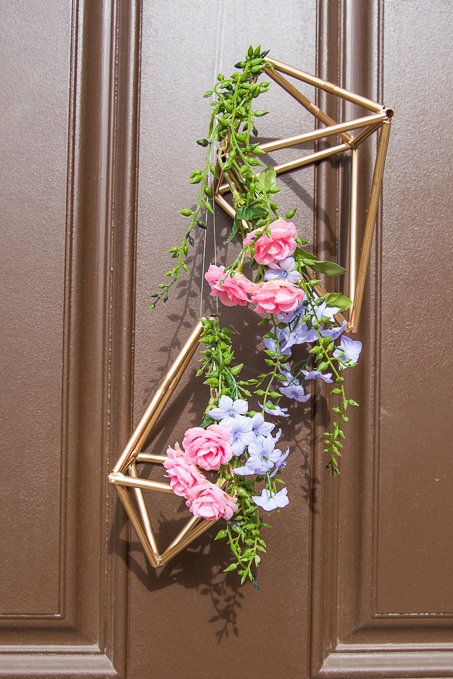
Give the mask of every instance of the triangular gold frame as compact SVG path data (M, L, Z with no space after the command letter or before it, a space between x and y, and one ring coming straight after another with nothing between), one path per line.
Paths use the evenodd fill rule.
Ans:
M261 144L260 148L267 153L280 149L334 136L338 136L342 140L339 144L275 167L278 175L319 161L331 156L349 151L351 152L351 206L349 223L350 237L349 260L349 295L354 302L349 311L347 332L357 332L363 300L364 288L369 261L389 139L393 110L335 85L271 58L266 59L274 67L265 69L266 74L303 106L325 127L291 137ZM358 255L358 198L359 176L358 168L359 146L374 132L379 132L379 136L369 202L360 257ZM370 115L339 124L319 108L281 74L287 75L370 111ZM214 188L214 201L228 214L234 219L235 212L232 206L225 200L224 195L231 191L221 172ZM318 286L317 291L320 296L326 292ZM360 130L354 137L349 133L355 130Z
M113 470L109 477L109 482L115 486L126 511L147 557L151 565L156 568L162 566L212 526L215 522L192 517L165 550L160 554L143 494L143 490L173 493L170 484L139 478L136 467L137 463L163 464L167 456L141 452L153 428L190 362L197 348L203 329L202 318L197 324L189 338L161 383Z

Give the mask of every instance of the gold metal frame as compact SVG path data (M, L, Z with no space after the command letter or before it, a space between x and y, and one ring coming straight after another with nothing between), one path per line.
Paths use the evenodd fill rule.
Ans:
M276 173L281 174L319 161L344 152L351 152L351 185L349 226L350 236L349 261L349 295L353 302L349 312L347 332L357 332L363 300L366 276L369 262L387 151L393 110L335 85L271 58L267 58L274 68L265 70L266 74L303 106L325 127L291 137L261 144L260 148L267 153L280 149L334 136L340 137L341 143L275 167ZM325 91L370 111L369 115L339 124L319 108L281 74L287 75ZM375 164L360 256L358 250L359 147L371 134L379 132ZM235 211L223 196L231 190L225 179L221 172L214 188L214 200L229 215L234 219ZM316 289L320 296L326 292L319 285ZM337 320L342 323L343 315L337 314ZM358 130L354 137L350 131Z
M215 522L192 517L166 549L160 554L143 494L143 489L173 494L170 484L139 478L136 465L140 463L162 464L166 459L165 455L142 452L148 438L159 417L179 382L195 352L203 329L202 319L198 323L157 390L109 477L109 482L116 487L117 491L147 557L151 565L156 568L162 566L212 526Z

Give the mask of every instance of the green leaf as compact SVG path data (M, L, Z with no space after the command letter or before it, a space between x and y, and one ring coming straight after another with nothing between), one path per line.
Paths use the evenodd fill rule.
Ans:
M230 235L227 240L227 243L231 242L237 234L241 221L242 220L238 219L237 214L236 214L232 227L232 231Z
M183 209L179 211L179 215L180 214L185 217L189 217L193 215L194 214L192 210L188 209Z
M259 173L258 178L258 182L259 180L261 186L266 190L276 187L276 172L274 167L268 166L266 169Z
M296 208L289 211L285 214L285 219L290 219L296 214L297 210L297 208Z
M326 293L323 298L329 307L336 307L342 310L347 310L352 304L352 300L344 294L340 293Z
M237 562L230 564L226 569L225 567L224 572L230 572L236 570L239 564Z
M307 264L308 266L312 266L312 264L317 262L315 255L309 252L302 248L297 248L295 253L297 257L303 261L303 263Z
M223 529L218 532L215 538L215 540L222 539L226 537L228 533L227 534L227 530Z
M230 371L233 376L237 376L240 372L243 366L243 364L238 364L240 365L235 366L230 369Z
M326 262L316 261L308 265L315 271L329 275L335 276L344 274L347 271L343 267L333 262L324 261Z
M237 208L236 214L236 218L239 220L251 221L259 217L263 217L267 216L267 210L263 207L251 205L251 206L246 205L242 205Z

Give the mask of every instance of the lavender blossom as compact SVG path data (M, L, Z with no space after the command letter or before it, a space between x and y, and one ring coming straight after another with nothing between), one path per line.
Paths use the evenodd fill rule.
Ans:
M355 341L347 336L343 335L341 339L339 347L334 352L333 356L339 359L339 368L344 369L356 365L362 349L362 343L359 341Z
M236 456L240 456L248 445L252 443L256 440L255 434L252 430L252 418L246 417L242 415L236 415L236 417L227 417L220 421L220 425L230 430L230 435L229 442L233 451Z
M261 436L265 436L269 435L276 425L265 421L263 415L260 413L256 413L251 419L252 427L252 431L256 437Z
M280 469L284 469L286 467L287 463L287 458L289 454L289 448L287 448L286 452L282 454L280 458L276 461L274 469L270 475L271 478L275 476Z
M296 381L288 386L284 387L280 387L279 390L283 395L290 399L295 400L299 402L305 402L309 400L311 396L311 393L305 394L303 386Z
M332 328L321 330L321 335L324 337L329 337L332 339L330 340L335 340L343 333L346 328L347 324L346 320L344 321L343 321L342 325L334 328Z
M248 410L248 402L244 400L238 399L234 401L228 396L222 395L219 400L218 407L211 410L207 413L213 420L223 420L228 417L233 419L239 415L245 415Z
M276 279L285 280L296 285L301 280L302 276L296 269L296 262L294 257L290 256L281 261L269 264L264 276L265 281Z
M267 405L263 408L262 404L260 402L259 405L264 411L265 412L271 415L273 415L277 417L289 417L288 408L282 408L278 405L272 404L272 409L270 406L271 404Z
M332 383L333 381L332 377L332 373L327 373L323 374L323 373L317 370L313 370L309 371L305 370L300 371L304 374L306 380L311 380L320 379L327 383Z
M271 511L277 508L283 508L289 504L289 500L287 496L287 489L286 487L273 495L268 489L264 488L260 496L252 496L252 499L256 505L261 507L266 511Z

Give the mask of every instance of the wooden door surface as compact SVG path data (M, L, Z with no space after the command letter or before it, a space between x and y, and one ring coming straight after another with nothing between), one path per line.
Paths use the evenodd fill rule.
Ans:
M451 451L452 376L450 310L453 197L450 188L452 149L449 113L452 104L450 32L453 8L446 0L358 0L218 1L82 0L1 4L1 127L2 427L0 677L117 677L133 679L373 677L453 677L453 629ZM167 249L179 241L184 223L177 211L194 201L195 192L186 179L203 157L195 140L204 135L210 109L203 96L218 71L229 73L250 44L260 44L275 57L396 109L359 335L365 348L348 388L361 405L349 424L340 478L332 479L326 470L319 435L324 429L326 407L321 393L284 430L292 452L287 471L291 505L272 521L266 557L259 569L260 591L238 585L235 574L223 574L229 552L211 529L160 571L148 565L107 477L160 380L202 312L213 309L205 291L200 303L202 238L194 246L192 271L165 305L149 311L150 296L168 268ZM313 242L318 252L346 262L349 162L325 162L282 179L281 205L298 207L299 234ZM178 440L188 424L197 424L207 398L190 366L148 446L159 453ZM259 128L264 140L309 130L311 118L274 88L262 106L270 111ZM237 332L237 352L249 370L255 370L253 313L220 311ZM154 502L152 514L162 544L175 533L184 515L176 498L164 496ZM359 113L324 95L318 99L334 118ZM371 179L372 142L361 167L364 187ZM219 243L226 232L228 217L217 213L215 227ZM212 228L206 245L208 261L213 255ZM360 196L362 224L367 197L366 188Z

